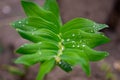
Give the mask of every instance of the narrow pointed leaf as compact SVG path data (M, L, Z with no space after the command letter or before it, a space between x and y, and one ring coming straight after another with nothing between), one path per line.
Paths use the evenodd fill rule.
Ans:
M24 10L27 16L41 17L42 18L53 23L58 26L59 26L59 23L56 17L52 12L44 10L44 9L33 2L29 1L22 0L21 3Z
M56 54L56 52L51 50L39 50L34 54L30 54L24 55L18 58L15 62L15 63L19 64L23 64L27 66L30 66L42 61L48 60L54 58L54 57Z
M38 29L46 29L50 30L55 33L58 33L59 31L59 27L58 27L52 23L43 19L39 17L30 17L20 20L17 21L12 24L12 26L16 28L17 29L25 30L28 31L32 31Z
M35 53L40 50L48 50L48 52L52 50L58 51L58 46L56 44L48 42L41 42L37 43L26 44L22 45L19 49L18 48L16 52L22 54L31 54Z
M94 50L89 48L89 46L88 48L87 46L83 48L85 53L86 53L90 61L98 61L103 59L109 55L107 52L99 51Z
M40 55L36 53L36 54L29 55L25 55L18 58L15 62L15 63L19 64L23 64L27 66L31 66L31 65L35 64L40 61Z
M63 54L62 59L69 63L69 64L74 65L78 65L79 64L83 70L83 72L84 70L87 75L90 75L90 70L89 61L86 55L83 51L81 51L78 49L67 49L63 52L64 56Z
M24 30L17 29L17 30L22 37L28 40L36 43L36 42L47 41L57 42L60 41L59 37L57 35L46 29L42 29L35 31L30 31L32 32L26 31L22 31Z
M45 9L49 11L50 11L55 14L60 23L61 23L60 15L59 8L58 4L56 0L45 0L44 9Z
M89 20L90 19L80 18L76 18L72 20L63 25L62 29L61 27L61 32L63 33L70 30L75 29L80 29L87 32L93 33L105 28L109 26L105 25L106 24L98 24L93 21Z
M69 45L69 42L72 48L72 45L78 46L76 45L80 46L83 45L83 44L93 48L99 45L103 44L110 41L109 40L109 39L102 34L98 34L90 33L85 32L79 29L73 29L75 30L71 30L66 32L62 34L62 38L64 39L64 44L68 43Z
M55 62L52 58L51 60L49 60L40 65L40 70L36 79L37 80L43 80L43 78L47 73L51 71L54 66Z

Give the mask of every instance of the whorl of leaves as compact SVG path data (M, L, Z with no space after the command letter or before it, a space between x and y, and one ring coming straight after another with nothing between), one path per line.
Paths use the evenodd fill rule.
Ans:
M51 71L52 68L56 65L60 66L63 70L67 72L71 71L74 66L76 65L80 65L84 72L88 75L90 75L90 67L89 63L92 61L98 61L108 56L108 53L106 52L93 50L95 47L103 44L108 42L109 40L105 35L104 37L103 33L99 32L98 31L109 26L105 25L106 24L99 24L95 22L88 19L82 18L76 18L64 24L62 24L60 16L59 8L57 3L56 0L46 0L44 6L42 7L39 6L35 3L31 1L21 0L21 3L24 10L27 16L26 18L13 22L12 26L14 27L23 38L28 40L32 42L32 43L25 44L20 47L16 52L24 55L21 56L14 62L19 63L29 66L33 65L37 63L41 63L40 66L40 70L39 72L36 80L42 80L45 74L46 74Z

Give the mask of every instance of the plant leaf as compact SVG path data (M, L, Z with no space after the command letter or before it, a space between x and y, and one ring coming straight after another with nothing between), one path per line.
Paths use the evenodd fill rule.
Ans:
M24 55L18 58L15 62L15 63L19 64L23 64L27 66L30 66L39 62L47 60L54 58L54 57L56 54L56 52L51 50L39 50L34 54L30 54Z
M46 29L42 29L35 31L30 31L32 32L28 31L25 31L18 29L17 30L22 37L26 39L36 43L36 42L47 41L57 42L60 41L59 37L55 34L51 32L51 31Z
M89 48L90 47L85 46L83 49L84 51L87 55L90 61L98 61L104 58L109 55L108 53L104 51L105 52L101 51L97 51Z
M66 51L65 49L63 53L64 55L63 54L61 58L65 61L72 65L78 65L79 64L83 70L83 72L84 70L86 74L89 75L90 75L90 70L89 61L86 55L82 50L76 49L66 49Z
M64 45L68 46L67 45L69 46L67 47L73 47L73 45L77 47L78 46L86 45L92 48L96 47L97 46L105 43L109 41L109 39L102 34L88 33L83 31L79 29L72 29L74 30L66 31L66 32L62 34L62 38L64 39Z
M16 52L22 54L33 54L39 51L40 50L48 50L48 52L53 50L54 51L58 51L59 48L58 48L57 44L49 42L41 42L37 43L26 44L22 45L19 49L18 48Z
M40 70L36 79L37 80L43 80L44 75L45 75L49 72L50 72L53 67L54 67L55 61L56 60L53 59L49 60L45 62L42 64L41 63Z
M50 22L43 19L39 17L30 17L20 20L17 21L12 24L12 25L14 28L23 30L28 31L32 31L38 29L46 29L50 30L55 33L58 33L59 31L59 27Z
M25 55L18 58L15 62L15 63L19 64L23 64L27 66L30 66L40 61L40 55L36 53L37 54L31 54L33 55L29 54L31 55Z
M59 22L56 17L52 12L44 10L44 9L33 2L22 0L21 1L21 3L24 10L27 16L40 17L55 24L55 25L59 26Z
M45 0L44 9L48 10L49 11L50 11L55 14L60 23L61 23L60 12L59 13L59 8L58 4L56 0Z
M76 18L72 20L63 25L62 29L61 27L61 32L63 33L70 30L75 29L80 29L86 32L93 33L97 32L98 31L107 27L108 27L108 26L104 24L100 24L96 23L95 22L88 19L82 18Z

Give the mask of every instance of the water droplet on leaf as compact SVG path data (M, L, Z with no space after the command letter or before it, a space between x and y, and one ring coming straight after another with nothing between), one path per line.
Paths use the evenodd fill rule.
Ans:
M80 47L80 45L77 45L77 47Z
M34 33L31 34L34 35Z
M94 31L93 30L89 31L93 33Z
M72 47L75 47L75 45L72 45Z
M40 44L42 44L42 42L37 43Z
M42 54L40 50L38 50L38 54L41 55Z
M21 21L17 22L20 24L21 24Z
M84 43L82 46L85 47Z
M67 41L70 41L70 39L67 39Z
M73 38L75 35L76 34L72 34Z
M72 43L75 43L75 41L72 41Z

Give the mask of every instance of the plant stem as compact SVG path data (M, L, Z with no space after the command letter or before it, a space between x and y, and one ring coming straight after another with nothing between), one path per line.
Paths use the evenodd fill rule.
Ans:
M40 69L41 71L40 67L37 75L36 80L41 80L40 77Z
M61 40L58 44L59 48L58 53L55 57L56 62L59 63L61 61L60 56L61 56L64 49L63 42L64 41L61 37L61 32L58 36L60 39Z

